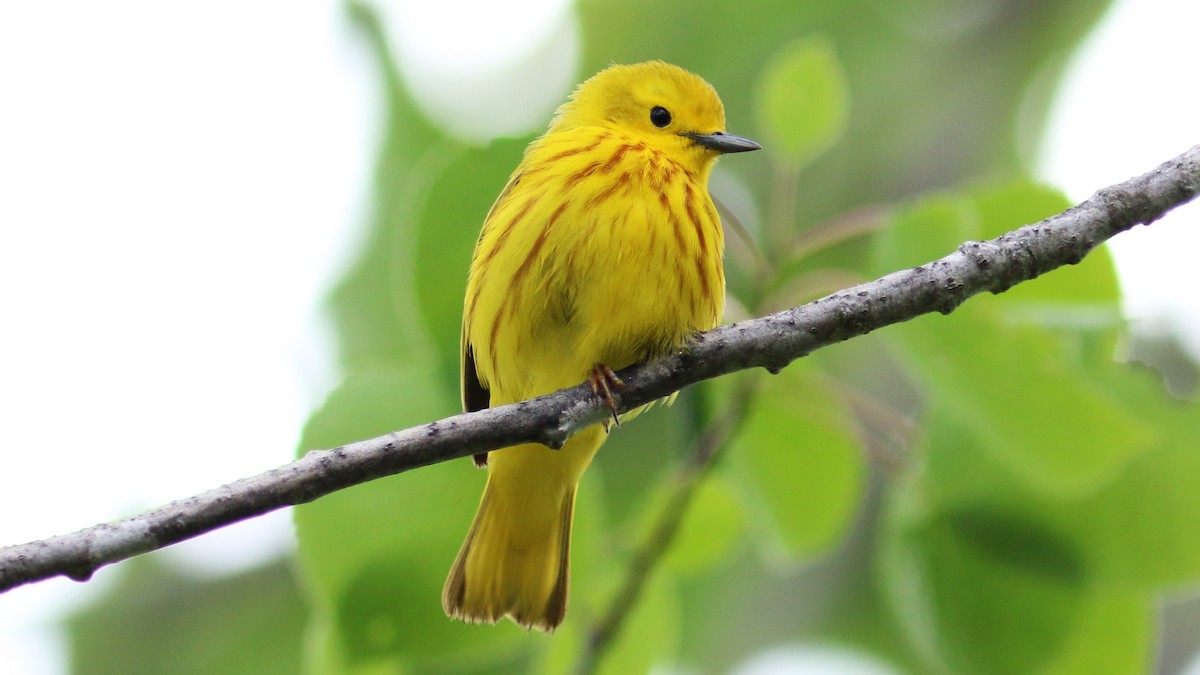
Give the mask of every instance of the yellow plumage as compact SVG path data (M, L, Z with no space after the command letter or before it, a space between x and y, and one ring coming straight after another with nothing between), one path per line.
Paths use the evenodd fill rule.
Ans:
M754 142L724 133L724 110L715 90L698 76L661 61L608 68L582 84L558 112L547 133L533 142L486 218L475 250L467 285L462 334L464 407L470 410L520 401L591 380L598 390L618 385L607 368L619 369L681 347L691 334L716 326L724 303L723 231L706 186L714 163L720 153L758 149ZM518 446L475 458L490 469L478 512L445 585L442 605L449 616L473 622L494 622L507 615L521 625L551 631L562 621L567 605L570 532L577 484L607 434L605 426L597 425L579 432L558 451L536 444Z

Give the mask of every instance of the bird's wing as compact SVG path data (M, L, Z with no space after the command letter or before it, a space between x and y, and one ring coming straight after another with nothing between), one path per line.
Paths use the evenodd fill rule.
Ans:
M472 412L490 407L490 390L480 381L476 368L474 354L474 346L469 342L468 333L470 317L464 314L460 342L461 395L464 412ZM484 233L493 214L499 206L508 196L511 190L520 180L522 172L520 167L518 167L490 209L485 219ZM482 467L487 465L487 452L472 456L476 465ZM479 238L483 239L483 231Z

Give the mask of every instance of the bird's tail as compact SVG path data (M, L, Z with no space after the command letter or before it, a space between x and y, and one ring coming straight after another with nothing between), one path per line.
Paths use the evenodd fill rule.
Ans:
M476 515L445 584L441 601L448 616L473 623L494 623L507 615L526 628L553 631L564 619L568 600L569 554L575 497L579 477L604 437L599 426L576 435L559 451L534 444L509 448L490 456L489 478Z

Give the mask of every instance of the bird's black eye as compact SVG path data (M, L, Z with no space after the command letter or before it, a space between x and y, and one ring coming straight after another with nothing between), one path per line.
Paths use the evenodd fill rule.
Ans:
M662 128L668 125L671 121L671 115L668 110L660 106L654 106L650 112L650 120L655 127Z

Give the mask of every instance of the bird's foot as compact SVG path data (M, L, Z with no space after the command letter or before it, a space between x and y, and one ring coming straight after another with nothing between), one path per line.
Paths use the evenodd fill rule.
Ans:
M589 383L593 394L607 405L612 415L612 423L619 427L620 423L617 412L617 405L612 391L624 387L623 381L616 375L612 369L603 364L596 364L589 373ZM609 422L605 420L604 425L606 432L609 427Z

